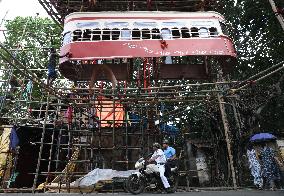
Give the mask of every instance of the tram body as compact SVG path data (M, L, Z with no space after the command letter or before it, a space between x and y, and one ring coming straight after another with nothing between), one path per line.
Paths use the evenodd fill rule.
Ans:
M224 34L223 27L224 17L215 12L195 12L191 13L179 12L127 12L81 13L79 12L68 15L65 19L61 51L61 55L70 53L69 57L60 58L60 70L65 77L75 80L88 80L91 76L92 69L96 66L99 66L100 62L110 62L109 65L118 80L125 80L130 76L131 65L124 59L143 58L166 58L165 63L160 63L159 79L178 79L182 78L191 79L204 79L208 77L208 68L206 63L202 64L174 63L168 58L188 56L207 58L205 57L217 57L222 63L223 70L229 71L236 59L236 52L234 48L232 40Z

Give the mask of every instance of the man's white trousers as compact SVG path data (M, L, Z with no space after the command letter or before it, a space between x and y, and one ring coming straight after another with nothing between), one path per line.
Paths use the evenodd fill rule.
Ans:
M159 172L160 176L160 177L165 188L169 188L170 186L167 179L164 174L165 172L165 165L160 165L151 164L147 165L146 169L146 173L152 173L157 172L155 173Z

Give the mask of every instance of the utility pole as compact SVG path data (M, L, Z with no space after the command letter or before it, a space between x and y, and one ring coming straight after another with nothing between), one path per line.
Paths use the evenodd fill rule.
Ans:
M281 14L277 14L278 11L276 6L274 2L274 0L269 0L269 2L271 6L274 13L275 13L278 20L284 32L284 20L282 15Z

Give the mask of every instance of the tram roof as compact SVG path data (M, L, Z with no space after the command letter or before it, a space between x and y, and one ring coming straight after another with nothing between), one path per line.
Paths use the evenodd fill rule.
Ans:
M128 10L137 11L157 11L155 10L164 11L173 11L192 12L202 10L209 11L218 8L217 4L218 0L157 0L153 1L139 0L128 1L130 0L102 0L98 1L92 0L71 0L73 1L67 0L56 1L52 0L39 0L39 1L43 7L52 18L59 23L63 23L64 18L69 14L75 12L94 12L117 11L130 11Z
M224 20L224 17L220 14L216 12L210 11L204 12L206 11L194 12L176 12L172 11L168 12L158 11L134 11L122 12L110 11L108 12L75 12L68 15L65 19L65 23L67 23L70 21L77 19L87 20L98 19L133 19L137 18L142 19L176 19L174 18L181 19L205 19L216 18L219 20Z

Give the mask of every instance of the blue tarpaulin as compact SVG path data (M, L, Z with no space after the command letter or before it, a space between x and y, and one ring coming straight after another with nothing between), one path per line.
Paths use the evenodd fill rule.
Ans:
M168 134L175 135L179 133L179 129L174 125L170 125L164 122L160 122L156 125L159 127L160 131ZM129 112L128 115L130 126L135 126L139 125L141 118L139 115L132 113ZM148 120L144 117L142 120L143 128L146 129L147 127Z
M19 143L19 139L16 132L16 128L14 125L12 129L11 128L10 139L10 149L15 150Z
M179 133L179 129L175 126L173 125L169 125L165 123L160 123L160 130L163 132L170 134L175 135Z

